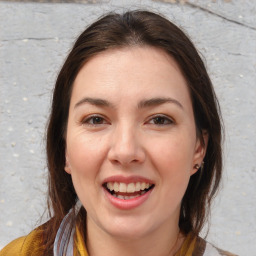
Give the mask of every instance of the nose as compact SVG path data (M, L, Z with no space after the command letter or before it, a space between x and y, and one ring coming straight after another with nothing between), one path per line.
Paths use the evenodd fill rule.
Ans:
M125 166L129 165L133 163L143 163L145 159L145 152L142 146L141 140L140 140L138 132L135 128L130 126L130 127L124 125L118 127L113 131L113 135L111 139L111 146L108 153L108 158L111 162L115 164L119 164L123 166Z

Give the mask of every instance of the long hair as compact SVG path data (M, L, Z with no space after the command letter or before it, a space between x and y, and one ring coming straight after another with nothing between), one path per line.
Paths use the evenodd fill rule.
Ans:
M64 171L65 161L65 136L73 83L78 73L85 63L98 54L109 49L138 46L140 47L149 46L161 49L174 58L186 80L192 102L197 132L197 136L203 141L202 131L207 130L209 137L207 150L204 160L204 170L200 170L191 177L186 191L182 200L179 225L182 232L187 235L191 231L196 234L200 232L207 217L211 201L217 190L221 177L222 169L221 130L221 123L219 105L210 79L208 75L204 64L192 42L178 27L160 15L151 12L138 10L127 12L123 14L110 13L102 17L86 29L77 39L57 77L52 100L52 104L47 133L47 157L49 173L48 184L48 205L50 216L52 216L51 223L45 230L46 249L47 247L49 256L57 230L61 221L67 212L76 205L77 197L70 175Z

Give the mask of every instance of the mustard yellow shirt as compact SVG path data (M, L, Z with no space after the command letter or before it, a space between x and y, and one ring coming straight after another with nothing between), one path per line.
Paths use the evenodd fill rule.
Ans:
M10 243L0 251L0 256L17 256L15 255L24 256L39 256L43 255L44 249L42 246L42 230L39 226L38 228L34 230L29 234L27 236L21 237L15 240ZM205 256L212 255L214 254L206 252L212 249L217 251L215 252L217 253L213 255L227 256L236 256L232 254L224 251L223 251L211 246L211 247L207 248L208 243L200 237L194 237L191 241L191 235L188 235L179 251L174 256ZM74 250L74 256L89 256L87 252L85 244L81 234L78 228L76 228L76 236Z

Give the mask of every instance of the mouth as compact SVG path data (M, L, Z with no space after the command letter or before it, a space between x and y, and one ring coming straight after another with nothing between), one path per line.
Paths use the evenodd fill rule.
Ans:
M147 182L133 182L129 183L117 182L106 182L103 184L103 188L110 194L114 197L117 198L124 200L130 200L141 196L147 193L154 188L155 185Z

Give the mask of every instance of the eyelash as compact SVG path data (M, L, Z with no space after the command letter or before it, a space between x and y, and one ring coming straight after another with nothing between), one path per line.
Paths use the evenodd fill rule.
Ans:
M173 124L174 122L172 119L164 115L156 115L152 117L146 122L146 124L150 124L158 126L164 126ZM81 121L82 124L86 124L92 126L96 126L105 124L109 124L108 123L105 118L99 115L92 115L86 118ZM95 120L96 122L96 123L94 122ZM150 122L153 121L153 123Z
M174 123L174 121L170 118L164 115L156 115L152 117L151 117L147 123L150 123L152 120L154 123L151 124L155 125L160 126L170 125ZM157 118L159 122L161 119L161 122L160 123L156 123L154 121L157 121ZM162 122L163 120L163 124Z
M108 123L105 118L99 115L92 115L86 118L81 121L82 124L86 124L88 125L95 126L104 124ZM99 122L97 123L96 119L100 119L101 122L99 124ZM93 121L96 121L96 123L93 123ZM92 123L90 122L91 120L92 122Z

